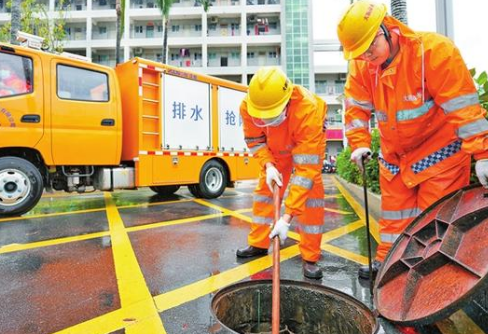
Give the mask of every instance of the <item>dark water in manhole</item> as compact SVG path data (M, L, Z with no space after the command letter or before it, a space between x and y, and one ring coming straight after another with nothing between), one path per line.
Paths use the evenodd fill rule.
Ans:
M280 284L280 334L373 334L377 332L378 328L376 319L369 308L354 298L339 291L319 285L310 284L305 282L282 280ZM272 284L270 280L259 280L239 283L220 290L214 297L212 301L212 312L222 326L217 333L222 334L264 334L271 333L271 322Z

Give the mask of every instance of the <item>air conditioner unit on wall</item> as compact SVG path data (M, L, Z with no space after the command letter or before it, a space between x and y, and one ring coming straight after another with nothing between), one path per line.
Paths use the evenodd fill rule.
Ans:
M249 15L249 22L256 22L256 16L255 15L251 15L250 17Z
M137 47L133 49L134 55L142 55L143 51L143 48L139 47Z
M339 80L341 80L345 81L347 78L347 73L339 73Z
M218 21L218 17L211 17L210 19L210 23L218 23L219 19Z

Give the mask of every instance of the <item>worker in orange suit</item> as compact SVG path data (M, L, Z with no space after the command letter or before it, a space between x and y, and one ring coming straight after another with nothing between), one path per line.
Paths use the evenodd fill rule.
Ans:
M380 239L373 267L373 276L377 273L394 241L419 214L437 200L469 183L471 155L476 159L476 172L480 182L486 187L488 183L488 123L484 117L486 112L480 105L477 92L470 74L458 50L450 39L438 34L413 32L407 25L386 14L386 5L363 0L351 4L338 24L337 33L343 47L345 59L349 60L349 73L345 88L346 102L345 121L346 135L352 150L351 159L362 169L362 162L371 159L369 122L372 114L375 114L380 134L381 150L379 157L382 218L379 223ZM359 277L369 278L369 268L365 266L359 269Z
M30 88L26 81L19 77L14 69L14 66L7 61L0 61L0 96L7 96L20 94L29 92Z
M263 67L256 72L250 83L248 93L241 105L240 110L243 121L245 140L250 150L258 160L262 169L253 199L253 220L251 224L251 231L248 237L248 247L237 251L237 257L247 258L266 254L270 244L270 239L278 235L282 243L287 237L288 230L293 217L301 238L299 246L303 261L303 272L305 277L319 280L322 276L322 269L316 264L321 254L321 241L323 232L324 206L324 191L321 173L322 161L325 150L325 137L326 103L303 87L293 84L279 67ZM272 187L275 182L280 188L280 195L284 200L284 213L269 233L274 219L274 211Z

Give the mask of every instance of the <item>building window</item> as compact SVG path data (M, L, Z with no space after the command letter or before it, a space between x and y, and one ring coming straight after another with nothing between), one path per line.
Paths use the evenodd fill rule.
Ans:
M247 54L247 58L251 59L254 58L255 55L254 52L248 52Z
M268 57L271 58L277 58L277 53L278 52L272 51L268 53Z
M195 31L202 31L202 25L200 24L196 24L195 27Z
M202 58L202 54L200 53L194 53L194 60L201 60Z
M157 32L162 32L163 30L163 26L162 25L158 25L157 28Z
M216 53L212 52L208 53L208 59L211 60L215 60L217 57Z
M278 23L276 22L270 22L269 25L269 29L277 30L278 26Z
M135 28L135 32L138 33L143 33L143 26L136 26Z
M216 31L217 29L217 24L213 23L208 25L208 29L212 31Z
M107 32L107 27L103 26L99 27L99 33L100 35L108 33Z
M238 52L231 52L231 58L234 59L239 59L240 57L240 53Z
M172 32L179 32L179 30L180 26L178 25L172 25Z
M146 37L149 38L153 38L154 36L154 26L150 25L146 26Z
M100 6L106 6L107 4L107 0L100 0L99 3Z

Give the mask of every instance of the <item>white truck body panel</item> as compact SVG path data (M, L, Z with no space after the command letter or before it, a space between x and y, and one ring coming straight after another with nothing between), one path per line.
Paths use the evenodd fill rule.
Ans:
M164 149L180 149L203 150L209 149L211 145L211 114L210 109L211 97L210 85L206 83L191 80L167 74L163 74L162 80L164 81L162 96L164 103L163 122L164 136L162 144Z
M221 151L244 152L247 148L244 138L242 120L239 110L240 105L246 94L246 93L232 89L221 87L218 94L219 98L219 148Z

